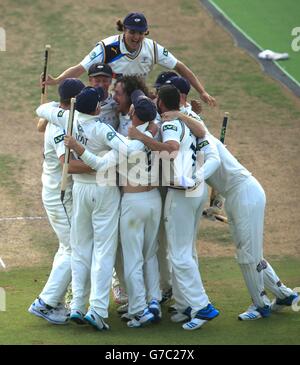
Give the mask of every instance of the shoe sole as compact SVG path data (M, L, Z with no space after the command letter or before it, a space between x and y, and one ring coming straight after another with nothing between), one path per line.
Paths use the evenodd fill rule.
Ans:
M30 307L28 310L28 312L40 318L42 318L49 322L49 323L57 325L66 325L68 322L68 320L67 320L64 322L55 321L48 318L42 313Z

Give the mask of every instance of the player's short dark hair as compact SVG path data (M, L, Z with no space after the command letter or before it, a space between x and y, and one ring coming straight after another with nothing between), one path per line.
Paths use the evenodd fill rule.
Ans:
M180 94L178 89L173 85L168 84L170 85L162 85L159 90L158 93L158 98L164 103L165 107L169 110L179 110L180 108Z
M131 103L131 96L132 92L136 90L141 90L148 98L149 96L149 90L146 84L144 79L142 77L134 75L124 75L126 76L121 76L117 78L116 83L122 83L124 90L128 100L128 104L130 107Z

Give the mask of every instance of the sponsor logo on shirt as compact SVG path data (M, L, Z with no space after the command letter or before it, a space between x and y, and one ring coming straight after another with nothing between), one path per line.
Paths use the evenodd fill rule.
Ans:
M55 144L57 144L63 141L64 139L65 134L61 134L61 135L55 137L54 140Z
M163 131L170 130L178 131L176 130L178 130L176 126L174 125L166 125L164 126L163 127Z
M197 145L197 149L200 150L204 147L208 145L210 143L206 140L202 142Z

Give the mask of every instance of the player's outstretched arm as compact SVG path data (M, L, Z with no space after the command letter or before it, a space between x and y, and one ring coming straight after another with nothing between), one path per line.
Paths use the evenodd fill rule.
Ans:
M43 83L41 78L40 83L42 87L44 85L42 84L49 85L54 85L58 84L63 80L67 78L77 78L81 76L85 71L84 67L80 64L76 64L78 65L72 66L63 72L57 77L56 78L49 75L44 83Z
M192 71L183 63L179 61L178 61L175 67L175 70L183 77L187 79L199 94L201 99L206 103L211 106L216 106L216 100L212 96L207 93L205 89L201 83Z

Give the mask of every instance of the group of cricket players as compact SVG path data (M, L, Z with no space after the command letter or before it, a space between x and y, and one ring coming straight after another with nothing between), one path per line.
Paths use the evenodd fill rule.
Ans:
M199 269L196 241L200 222L204 211L211 220L224 208L236 247L236 256L252 301L246 311L238 315L239 320L253 320L269 317L272 312L290 306L300 299L298 294L283 284L263 255L264 212L266 200L263 188L247 169L239 163L224 145L210 133L199 114L199 102L189 102L188 95L192 85L198 91L202 100L213 107L216 100L208 94L192 71L165 48L148 38L148 23L143 13L128 13L123 22L118 21L118 29L124 33L104 39L78 64L69 68L56 78L48 76L44 85L58 85L59 102L42 103L36 110L39 119L38 130L44 134L44 158L42 178L42 199L49 221L59 240L59 245L47 283L30 307L29 312L54 324L90 325L98 330L107 330L111 289L117 303L121 304L117 311L129 328L143 327L162 320L161 306L174 301L168 309L170 320L182 324L183 330L194 330L220 315L204 288ZM169 69L158 75L152 92L145 79L155 63ZM67 185L61 200L62 166L68 164ZM89 85L85 86L78 78L84 72L88 73ZM214 192L210 207L206 210L209 186ZM70 112L71 98L75 98L75 113ZM67 289L71 289L71 303L66 303ZM265 290L269 290L275 297L272 303ZM68 150L72 158L64 160ZM71 122L72 132L66 133Z

